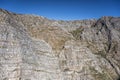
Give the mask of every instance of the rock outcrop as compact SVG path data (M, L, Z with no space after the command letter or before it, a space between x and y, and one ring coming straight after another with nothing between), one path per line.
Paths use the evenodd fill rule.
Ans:
M0 80L119 80L120 76L120 17L103 17L97 20L93 19L89 20L85 20L65 21L50 20L48 19L43 17L32 15L28 15L18 14L6 11L7 10L0 9Z

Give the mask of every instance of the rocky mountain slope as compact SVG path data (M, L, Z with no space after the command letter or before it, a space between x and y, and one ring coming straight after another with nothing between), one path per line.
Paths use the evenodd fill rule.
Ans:
M89 20L85 20L65 21L50 20L48 19L43 17L32 15L27 15L17 14L1 9L0 10L0 80L119 80L120 76L120 17L103 17L97 20L93 19Z

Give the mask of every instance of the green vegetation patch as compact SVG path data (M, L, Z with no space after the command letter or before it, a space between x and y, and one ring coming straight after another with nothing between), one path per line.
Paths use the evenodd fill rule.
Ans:
M94 67L90 67L89 70L90 68L91 74L95 79L96 80L112 80L108 75L108 74L104 72L106 71L102 71L102 73L98 72Z
M79 40L81 38L80 35L81 33L82 35L82 31L85 29L81 28L77 28L77 29L70 32L73 36L73 38L74 36L76 40Z

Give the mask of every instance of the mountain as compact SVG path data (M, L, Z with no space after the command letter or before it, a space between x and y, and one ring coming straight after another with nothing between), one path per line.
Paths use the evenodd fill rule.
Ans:
M56 20L51 20L44 17L33 15L26 15L13 13L6 10L0 9L0 80L119 80L120 76L120 17L105 16L100 18L101 19L79 20L68 21Z

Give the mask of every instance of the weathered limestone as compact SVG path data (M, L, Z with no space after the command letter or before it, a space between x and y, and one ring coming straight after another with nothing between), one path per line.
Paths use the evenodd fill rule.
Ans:
M120 77L120 22L120 18L110 17L103 17L97 20L90 20L62 21L50 20L46 18L38 16L26 15L12 13L2 9L0 9L0 80L118 80Z

